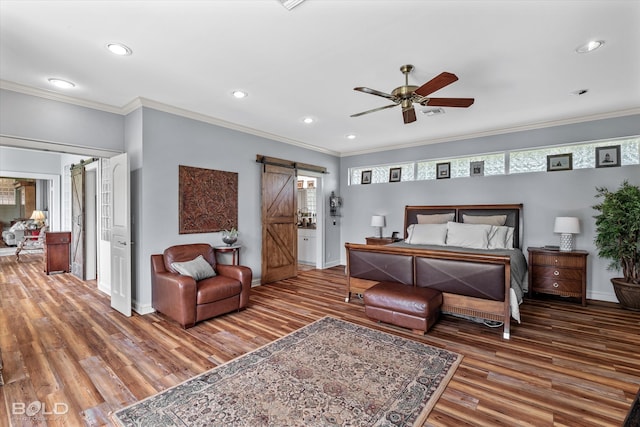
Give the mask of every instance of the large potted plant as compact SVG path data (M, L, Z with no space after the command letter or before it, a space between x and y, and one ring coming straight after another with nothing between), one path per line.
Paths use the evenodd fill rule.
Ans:
M596 187L597 194L596 198L601 198L601 202L592 207L600 213L596 217L596 234L595 243L600 257L611 260L608 269L622 271L623 278L611 278L615 293L622 307L633 310L640 310L640 187L631 185L625 180L618 190L611 191L603 187Z

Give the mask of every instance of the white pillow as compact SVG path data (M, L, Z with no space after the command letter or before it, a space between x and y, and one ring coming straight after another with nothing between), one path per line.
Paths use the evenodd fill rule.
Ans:
M513 238L514 228L506 226L491 226L491 229L489 233L488 249L513 249Z
M204 259L202 255L199 255L198 257L190 261L182 262L173 262L170 266L182 275L191 276L197 281L215 276L216 274L211 265Z
M500 226L504 226L506 222L507 215L478 216L474 215L469 215L463 214L463 222L469 224L482 224Z
M448 213L444 214L417 214L417 224L445 224L450 221L454 221L454 213Z
M445 245L447 233L447 223L442 224L413 224L408 227L408 235L406 243L413 244L441 245Z
M447 238L446 245L455 246L480 249L487 249L488 247L489 234L492 226L483 224L466 224L462 223L448 222L447 225Z

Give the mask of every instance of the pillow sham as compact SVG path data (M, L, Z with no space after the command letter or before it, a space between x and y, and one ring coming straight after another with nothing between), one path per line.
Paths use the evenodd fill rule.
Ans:
M478 216L474 215L469 215L463 214L463 223L472 224L482 224L498 226L504 226L506 222L507 215Z
M447 213L443 214L417 214L417 220L418 224L445 224L450 221L454 221L454 213Z
M175 262L171 263L171 267L176 270L179 274L193 277L197 281L215 276L216 274L212 266L204 259L202 255L200 255L191 261L179 262Z
M448 222L447 225L447 236L446 245L455 246L470 248L483 249L488 249L489 232L491 231L491 225L481 224L466 224L462 223Z
M441 245L445 245L447 234L447 223L441 224L413 224L408 227L408 236L405 243L414 244Z
M488 249L513 249L513 238L514 228L506 226L492 226L489 234Z

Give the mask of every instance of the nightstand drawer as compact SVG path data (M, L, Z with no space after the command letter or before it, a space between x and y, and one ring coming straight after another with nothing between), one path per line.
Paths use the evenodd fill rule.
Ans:
M558 280L576 280L580 281L583 277L583 270L566 268L556 268L544 266L539 266L533 265L532 270L534 277L554 278Z
M532 284L534 292L550 293L560 295L570 295L574 296L581 295L582 291L582 280L562 280L549 277L536 277Z
M545 254L532 254L531 259L531 265L541 265L563 267L568 267L579 268L583 267L585 262L584 257L568 256L560 256Z

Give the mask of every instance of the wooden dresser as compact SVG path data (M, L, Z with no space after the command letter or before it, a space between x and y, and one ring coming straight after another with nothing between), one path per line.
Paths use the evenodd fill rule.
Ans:
M569 251L562 251L551 249L531 247L527 249L529 254L529 269L528 280L530 293L542 293L567 297L579 298L583 306L586 306L586 260L588 252L579 250Z
M47 275L53 272L70 272L70 250L71 232L46 232L44 239L44 270Z

